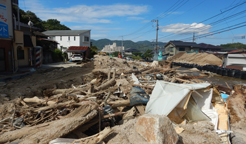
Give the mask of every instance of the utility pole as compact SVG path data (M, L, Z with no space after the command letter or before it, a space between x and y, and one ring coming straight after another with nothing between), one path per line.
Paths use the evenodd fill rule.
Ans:
M122 52L123 50L123 36L119 36L122 37L122 47L121 45L122 48Z
M195 32L193 32L193 43L195 40Z
M158 34L159 26L158 22L159 22L158 18L155 20L150 21L152 22L156 22L157 26L156 24L156 51L157 53L158 43Z

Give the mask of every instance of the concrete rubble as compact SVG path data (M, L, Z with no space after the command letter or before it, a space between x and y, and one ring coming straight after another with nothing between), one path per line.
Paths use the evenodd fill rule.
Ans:
M215 85L204 80L204 76L198 76L188 75L187 73L200 71L189 69L185 71L179 70L180 67L173 67L172 61L166 61L149 63L134 61L127 61L123 59L113 58L106 56L95 56L94 60L75 68L44 70L42 71L37 70L33 75L17 80L9 81L0 86L0 143L15 143L26 144L41 143L58 144L69 143L73 144L86 143L94 144L99 143L116 144L114 143L126 144L131 143L135 144L142 143L156 144L225 143L225 144L245 142L246 131L239 126L246 126L245 115L245 102L246 86L240 85L235 85L233 89L221 86ZM179 57L174 56L173 60L182 61ZM224 99L224 95L229 96Z

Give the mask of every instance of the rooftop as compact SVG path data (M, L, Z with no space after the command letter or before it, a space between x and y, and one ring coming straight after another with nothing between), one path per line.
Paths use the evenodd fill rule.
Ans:
M46 34L44 35L55 36L74 36L79 35L83 33L91 31L92 30L49 30L42 33Z
M125 49L125 52L141 52L139 50L132 48L129 48Z
M215 49L223 49L223 48L219 46L215 46L210 44L200 43L201 44L197 44L201 46L201 48Z
M166 46L171 43L176 46L185 46L196 47L200 48L201 46L194 42L187 42L179 41L173 40L175 41L170 41L164 46Z
M70 46L67 50L67 52L84 52L90 47L86 46Z

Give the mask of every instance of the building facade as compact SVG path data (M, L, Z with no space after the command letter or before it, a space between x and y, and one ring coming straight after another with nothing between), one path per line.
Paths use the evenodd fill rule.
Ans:
M123 47L121 46L117 46L115 42L111 45L109 44L110 45L105 45L103 49L102 48L102 52L109 53L117 52L121 52L124 51L124 45Z
M13 70L13 46L12 44L14 35L13 31L13 27L12 8L12 1L10 0L0 0L0 40L0 72L11 71Z
M190 42L176 41L170 41L163 47L165 47L165 51L164 54L169 56L173 56L178 53L180 52L184 52L199 51L199 48L202 47L194 42Z
M90 47L90 40L91 30L49 30L42 33L49 36L49 39L54 40L58 42L58 48L62 50L64 52L71 46L85 46Z

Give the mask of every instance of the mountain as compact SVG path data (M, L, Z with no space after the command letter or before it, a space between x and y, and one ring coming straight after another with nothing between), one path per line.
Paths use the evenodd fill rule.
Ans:
M153 43L149 41L144 41L134 42L130 40L124 40L123 42L125 49L130 48L138 49L140 51L145 51L149 49L154 49L155 47L156 46L151 44ZM92 44L93 46L97 46L97 48L102 49L106 45L113 44L113 42L116 42L117 47L122 45L122 41L120 40L115 40L103 39L95 40L91 39ZM158 43L159 47L163 47L166 43L160 42Z

